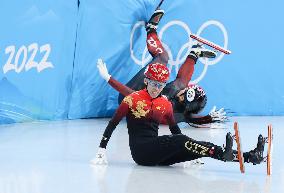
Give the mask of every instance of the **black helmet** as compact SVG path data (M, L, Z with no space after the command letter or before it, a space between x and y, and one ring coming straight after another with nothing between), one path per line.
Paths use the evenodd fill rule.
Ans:
M207 97L205 91L199 86L195 84L196 85L190 85L185 89L184 96L185 109L185 113L192 113L196 114L203 110L207 102Z

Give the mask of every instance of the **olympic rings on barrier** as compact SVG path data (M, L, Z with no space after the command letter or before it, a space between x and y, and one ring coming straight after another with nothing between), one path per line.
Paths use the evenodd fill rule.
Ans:
M161 41L163 36L164 32L171 27L176 25L182 27L186 32L188 36L188 42L185 43L178 52L175 60L172 53L172 52L167 44L166 45L163 41L163 45L169 56L169 70L172 71L173 66L177 74L179 67L185 60L190 51L191 46L195 42L190 37L191 31L187 24L181 21L177 20L173 20L164 25L161 29L158 35ZM148 51L146 45L142 55L142 59L140 61L135 55L133 49L133 37L136 30L140 27L145 27L145 21L138 21L134 26L131 32L130 39L130 49L131 57L134 61L134 62L142 67L149 63L152 57L148 54L147 56ZM197 31L196 35L201 36L202 32L210 26L212 25L219 28L223 34L224 44L223 46L226 50L228 46L228 34L223 24L218 21L214 20L209 20L203 24ZM196 79L189 82L195 84L202 80L206 73L209 65L214 65L221 61L225 54L221 52L216 58L210 60L208 59L200 58L199 61L204 64L204 68L200 75ZM185 53L182 57L182 55L186 49Z

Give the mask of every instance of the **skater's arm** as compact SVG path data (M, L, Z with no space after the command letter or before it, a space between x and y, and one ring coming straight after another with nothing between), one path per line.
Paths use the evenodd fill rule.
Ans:
M105 130L99 146L101 148L106 148L106 147L111 136L114 130L124 116L126 116L129 110L128 105L124 100L122 102L116 111L112 118L109 122Z
M111 77L110 78L108 82L109 84L110 85L121 94L124 96L126 96L134 92L134 90L130 88L123 84Z
M121 104L110 121L109 122L105 130L99 146L98 150L94 159L92 160L91 161L92 164L97 165L103 165L108 163L106 153L106 147L111 136L114 130L122 118L127 115L128 109L128 104L123 102Z
M181 134L181 131L178 125L176 124L174 125L170 125L169 128L172 134Z
M185 114L185 118L187 123L201 124L205 124L219 122L224 122L228 120L227 116L226 115L226 111L225 113L224 108L222 108L218 110L216 110L216 106L214 106L211 110L209 114L205 116L201 116L196 114Z
M172 105L169 101L168 113L167 111L166 117L168 121L169 128L172 134L181 134L181 131L174 118L172 106Z
M99 71L101 77L107 82L115 89L120 93L125 96L126 96L135 91L124 85L118 81L113 78L112 77L109 73L105 63L104 63L102 59L98 59L97 63L97 67Z
M211 116L209 115L204 116L189 114L191 115L185 115L185 121L188 123L201 124L205 124L211 123L215 122L213 121Z
M126 115L128 111L128 107L127 103L122 102L121 104L110 121L109 122L105 130L99 146L98 150L94 159L92 160L91 161L92 164L97 165L103 165L108 163L106 153L106 147L109 140L112 134L112 133L122 118Z

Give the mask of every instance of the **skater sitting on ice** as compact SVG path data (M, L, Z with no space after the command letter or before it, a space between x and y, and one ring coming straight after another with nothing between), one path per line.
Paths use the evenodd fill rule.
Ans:
M149 166L164 165L171 165L176 163L188 161L203 157L209 157L223 161L238 161L237 156L237 151L232 149L233 143L233 138L231 134L227 132L226 139L226 144L225 148L209 142L195 140L187 136L182 134L180 129L176 123L173 114L172 104L167 98L161 94L169 77L169 70L165 65L156 61L147 66L145 71L144 88L138 91L133 92L125 97L106 127L95 158L92 162L94 164L107 164L106 148L109 141L114 130L124 116L126 116L127 125L129 137L129 144L133 160L139 165ZM243 153L244 162L259 164L264 160L263 155L265 140L261 135L259 135L256 149ZM163 120L167 120L172 135L168 135L158 136L159 123Z

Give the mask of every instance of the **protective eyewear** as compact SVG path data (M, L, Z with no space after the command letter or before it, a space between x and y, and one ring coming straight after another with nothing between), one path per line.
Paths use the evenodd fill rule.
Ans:
M155 87L159 89L164 88L166 85L166 83L162 82L160 82L148 79L148 82L150 86Z

